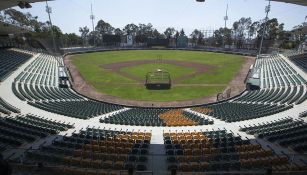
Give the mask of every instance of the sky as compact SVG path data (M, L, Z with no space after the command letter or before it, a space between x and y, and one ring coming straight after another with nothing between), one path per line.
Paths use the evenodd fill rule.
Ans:
M59 26L64 33L74 33L79 34L79 27L87 26L92 29L90 20L91 4L93 4L93 10L95 17L95 23L101 19L109 23L116 28L123 28L126 24L131 23L137 24L142 23L150 23L162 33L168 27L173 27L178 30L182 28L189 34L195 29L206 30L217 29L224 26L224 19L227 4L229 5L227 27L230 29L233 23L242 17L250 17L255 21L265 18L265 7L269 2L265 0L208 0L204 3L196 2L196 0L56 0L49 2L49 6L53 8L51 16L53 24ZM279 22L285 23L285 30L290 30L295 26L303 23L307 14L307 7L296 5L277 2L271 2L271 11L268 18L277 18ZM38 16L40 21L48 21L48 16L45 10L46 2L42 2L32 4L32 8L23 10L18 8L15 8L23 12L30 12L33 16Z

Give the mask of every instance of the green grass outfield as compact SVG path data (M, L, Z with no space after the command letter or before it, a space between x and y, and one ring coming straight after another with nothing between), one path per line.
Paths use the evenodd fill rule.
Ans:
M209 52L191 51L165 50L132 50L130 51L112 51L91 53L76 55L72 56L73 63L79 70L84 79L94 87L99 92L127 99L149 101L177 101L208 97L216 94L224 90L226 86L234 77L239 71L245 59L242 56ZM125 61L140 60L156 60L160 54L163 60L177 60L193 62L215 66L215 68L200 75L188 78L176 83L183 85L181 86L176 86L169 90L147 90L145 87L135 80L127 78L109 70L102 69L102 65L107 64ZM129 73L141 78L146 76L145 74L155 68L155 64L145 64L122 68L121 71ZM164 64L163 68L168 70L173 78L179 77L183 75L195 72L194 68L175 65ZM195 86L195 84L220 84L217 86Z

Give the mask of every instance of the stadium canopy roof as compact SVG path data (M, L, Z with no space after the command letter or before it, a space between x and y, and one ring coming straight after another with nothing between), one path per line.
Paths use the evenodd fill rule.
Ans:
M271 1L281 2L295 4L305 6L307 6L307 0L273 0Z
M18 3L21 2L29 2L27 3L41 2L45 0L0 0L0 10L2 10L13 7L18 6Z

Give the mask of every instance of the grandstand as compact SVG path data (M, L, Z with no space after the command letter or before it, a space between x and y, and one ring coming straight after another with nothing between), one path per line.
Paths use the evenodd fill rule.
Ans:
M7 39L0 39L0 162L8 162L12 170L12 174L58 174L78 175L163 174L307 174L307 108L307 54L300 51L290 51L257 56L250 72L257 72L259 83L256 89L246 89L241 93L234 95L230 98L211 103L195 104L187 104L181 107L128 106L120 103L111 103L106 100L98 101L77 92L72 85L74 80L65 65L64 58L70 54L76 54L88 52L127 50L140 50L144 47L119 48L104 47L90 48L68 48L69 54L57 53L49 53L46 48L19 47ZM255 52L236 49L232 50L217 48L186 48L187 51L195 50L205 52L218 52L252 56ZM0 2L0 10L16 5L20 1ZM304 1L296 1L297 4L306 5ZM65 79L65 87L62 86L61 78ZM253 77L247 77L246 82L253 83L247 80Z

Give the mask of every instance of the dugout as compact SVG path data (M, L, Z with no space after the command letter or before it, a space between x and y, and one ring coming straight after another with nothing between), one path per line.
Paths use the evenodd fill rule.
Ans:
M62 88L68 88L68 86L67 82L69 79L67 72L67 68L63 66L59 66L58 68L58 72L59 78L58 76L59 83L59 87Z

